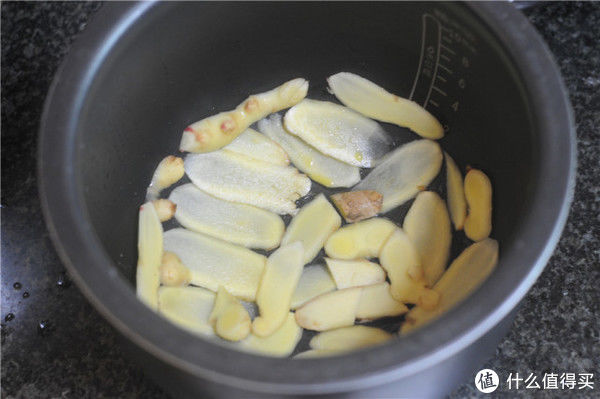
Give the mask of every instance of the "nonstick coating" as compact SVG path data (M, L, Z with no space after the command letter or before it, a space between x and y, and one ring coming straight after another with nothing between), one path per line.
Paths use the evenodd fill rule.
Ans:
M233 108L250 94L268 90L294 77L304 77L310 81L309 97L335 99L326 90L326 77L340 71L353 72L370 79L400 96L409 96L417 70L421 46L421 15L430 10L431 5L376 4L228 5L182 4L165 12L161 19L170 23L145 22L136 35L145 39L123 42L101 69L88 95L79 126L81 149L77 168L90 217L95 230L109 254L124 275L133 282L136 260L137 209L144 200L145 188L157 163L167 154L176 153L183 129L193 122L215 113ZM469 83L459 94L451 84L447 94L460 100L460 108L453 117L450 132L439 142L463 170L467 164L488 172L494 187L494 237L504 246L510 244L526 204L527 193L533 186L537 153L532 147L532 125L525 97L505 59L491 46L478 42L478 53L470 56L470 68L463 77ZM419 137L387 123L384 128L402 143ZM444 120L448 115L436 115Z
M348 390L400 378L430 366L434 355L443 360L496 325L516 304L542 270L563 225L570 197L574 161L571 119L563 88L546 49L526 21L507 5L404 3L212 3L108 4L71 52L50 93L41 130L41 189L47 220L62 257L89 298L120 330L155 358L184 374L261 392L318 392ZM451 46L443 90L427 108L449 129L440 143L464 171L467 165L485 170L494 186L493 237L500 242L500 263L488 282L459 308L419 332L379 348L331 359L295 361L261 358L210 345L170 325L137 303L133 293L136 258L137 211L157 162L166 155L176 153L182 130L190 123L220 111L231 109L252 93L266 91L291 78L304 77L310 81L309 97L336 101L326 90L326 77L341 70L357 73L401 96L410 96L420 62L423 14L434 15L443 25ZM405 129L383 124L398 145L419 137ZM385 216L400 222L410 203ZM463 233L455 236L454 255L465 246ZM432 187L443 195L443 171Z

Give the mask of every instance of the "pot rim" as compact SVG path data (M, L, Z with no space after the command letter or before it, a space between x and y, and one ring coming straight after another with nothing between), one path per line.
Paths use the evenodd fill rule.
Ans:
M531 112L545 139L541 141L538 181L553 184L539 184L532 198L530 213L524 216L520 237L502 255L494 275L506 274L501 265L516 261L524 266L521 275L502 277L516 281L513 287L494 285L493 275L475 293L442 317L402 339L377 347L332 358L295 360L268 358L240 352L202 340L176 327L139 302L129 283L125 281L104 250L89 221L73 167L75 158L78 116L87 91L103 61L123 35L159 7L174 6L150 2L135 3L107 3L76 41L56 74L45 103L40 129L38 176L43 213L52 239L62 261L85 296L118 331L156 358L187 374L242 389L274 393L326 393L363 389L409 376L443 361L483 336L515 308L543 270L557 243L566 221L574 190L576 159L575 130L567 93L553 59L545 44L524 16L507 3L484 2L466 3L464 7L481 19L504 47L514 64L531 103ZM524 244L535 240L539 244L527 249Z

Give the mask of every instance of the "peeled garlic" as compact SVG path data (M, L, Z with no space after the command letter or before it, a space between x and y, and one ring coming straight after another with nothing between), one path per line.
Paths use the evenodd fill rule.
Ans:
M330 235L340 227L341 223L341 218L322 193L308 204L304 205L296 216L292 219L282 240L282 245L288 244L297 241L301 242L304 247L304 255L303 260L304 264L308 263L314 259L319 252Z
M355 190L375 190L383 195L382 212L387 212L412 198L432 181L440 170L443 156L440 147L436 142L429 140L417 140L404 145L398 148L391 153L355 187Z
M199 233L195 233L181 228L177 228L167 231L164 235L164 249L175 253L189 270L192 284L204 287L214 291L221 285L233 295L250 301L254 301L257 290L266 260L265 257L245 248L216 239Z
M466 175L464 184L465 196L468 206L468 214L465 220L464 230L467 237L474 241L480 241L486 238L490 235L492 227L492 186L490 180L482 171L475 169L471 169Z
M244 155L262 161L272 163L283 166L286 166L291 162L284 148L270 138L260 133L253 129L248 128L229 144L222 149Z
M444 136L443 127L435 117L417 103L390 93L381 87L370 81L355 74L345 72L341 72L331 76L327 79L330 88L334 95L345 105L366 116L380 121L392 123L410 129L424 138L438 139Z
M290 309L291 299L300 278L304 264L303 260L304 254L304 249L301 242L297 241L290 244L284 244L268 257L266 264L256 296L256 301L261 315L253 320L252 328L253 334L263 337L270 335L282 325Z
M430 191L425 191L418 194L416 198L404 219L403 229L414 245L420 258L426 285L430 287L434 285L443 273L448 260L452 238L450 220L446 206L444 202L437 193Z
M221 148L230 143L253 123L270 114L292 106L299 102L307 95L308 83L305 79L298 78L287 82L272 90L249 97L233 111L223 112L196 122L186 128L183 133L180 145L180 151L198 152L210 152Z
M467 213L467 205L465 197L462 174L453 159L445 152L446 168L447 202L450 215L456 230L462 230L464 225L465 220Z
M323 331L341 327L349 326L354 324L356 311L361 295L361 288L354 287L323 294L311 300L296 310L295 314L296 320L301 327L310 330Z
M271 249L280 244L285 228L282 218L274 213L254 206L226 201L212 196L199 189L193 184L187 184L175 188L171 193L169 199L177 205L175 216L178 222L185 227L191 230L209 235L230 242L252 248Z
M188 268L184 266L177 255L168 251L164 251L160 268L160 281L163 285L170 286L184 286L189 284L191 280L191 274Z
M317 264L304 267L295 291L292 297L291 308L293 310L301 306L305 303L317 296L332 291L336 289L336 285L332 277L325 266L318 264Z
M285 131L282 124L281 115L275 114L269 118L260 120L258 124L259 130L282 146L289 155L294 165L300 170L305 173L313 180L327 187L348 187L352 186L360 181L360 175L358 167L350 165L328 156L320 152L307 144L295 136Z
M344 226L329 237L325 244L325 251L328 256L333 258L342 259L373 258L378 257L381 249L387 240L397 227L393 222L383 218L373 218Z
M389 150L392 141L379 124L343 106L329 102L306 99L292 108L285 114L284 121L286 129L323 153L351 165L362 167L373 167Z
M391 295L390 284L386 282L382 282L377 284L363 286L358 306L356 310L355 318L362 320L374 320L382 317L397 316L408 312L408 308L402 303L394 299Z
M326 263L338 289L368 285L380 283L385 281L385 271L377 264L363 259L351 260L345 260L325 258Z
M317 350L325 350L341 352L351 351L368 347L383 343L391 339L392 335L385 331L374 327L362 326L354 325L356 326L345 327L319 333L311 339L309 344L312 349Z
M138 260L136 274L136 290L138 298L151 308L156 309L158 305L158 290L160 283L159 268L161 264L163 251L163 230L154 206L150 201L141 206L139 211L138 232Z
M148 200L153 200L158 199L159 192L175 183L181 179L185 173L184 168L184 163L181 158L173 156L167 156L160 162L155 170L150 184L147 191L147 196Z
M433 288L439 295L439 302L434 309L427 310L420 306L413 308L406 316L406 320L401 329L401 333L406 333L436 318L450 309L463 300L478 288L487 278L496 266L498 257L498 244L495 240L487 238L479 242L473 244L467 248L456 258Z
M238 154L223 150L211 153L187 155L185 162L185 170L191 181L199 188L209 194L224 200L252 205L281 214L293 214L297 211L295 201L308 193L311 187L311 180L293 167L275 165L271 163L260 161Z
M209 322L208 319L215 300L215 293L202 288L187 286L189 287L161 287L158 291L158 309L161 314L175 324L189 331L202 336L210 336L214 335L213 328Z

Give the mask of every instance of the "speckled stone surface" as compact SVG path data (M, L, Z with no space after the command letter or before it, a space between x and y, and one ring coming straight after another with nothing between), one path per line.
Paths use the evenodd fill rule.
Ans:
M50 241L43 220L38 198L36 172L37 131L44 99L54 73L77 33L84 29L88 20L98 8L100 4L84 3L3 3L2 8L2 196L1 343L2 347L1 388L2 398L78 398L117 397L162 398L167 396L140 372L138 367L122 355L114 329L101 317L69 281ZM15 282L20 282L20 290L13 287ZM6 321L10 313L14 313L14 319Z
M50 241L42 219L37 192L35 170L37 130L44 98L53 75L70 44L100 5L92 3L3 3L2 8L2 198L1 342L2 346L1 398L41 398L54 397L77 398L115 397L166 398L164 393L121 353L116 333L70 283ZM555 55L568 87L576 115L579 163L575 199L565 232L547 268L524 301L510 333L499 345L494 356L485 364L505 378L509 373L592 372L596 374L596 390L578 394L589 397L600 392L597 384L600 356L600 188L600 3L553 3L539 6L526 12ZM474 397L480 395L470 380L449 396L453 398ZM537 391L536 395L564 397L572 392ZM515 397L515 391L496 392L494 396ZM519 390L520 395L531 395L533 391Z

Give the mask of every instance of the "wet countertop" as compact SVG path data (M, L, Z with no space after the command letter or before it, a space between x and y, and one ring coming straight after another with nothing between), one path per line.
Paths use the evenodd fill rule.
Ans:
M72 398L119 397L166 398L166 394L141 372L138 367L121 353L116 332L94 309L71 282L55 252L42 218L36 183L36 136L44 99L54 73L73 40L100 6L96 3L12 3L2 2L2 99L1 290L1 394L2 398L35 398L58 397ZM538 29L554 54L564 77L574 109L577 128L579 162L575 198L565 231L546 269L523 302L510 332L502 341L485 365L505 377L510 373L593 372L598 378L600 300L600 3L544 3L525 12ZM479 395L471 381L467 381L450 396L459 398ZM538 391L549 397L561 391Z

